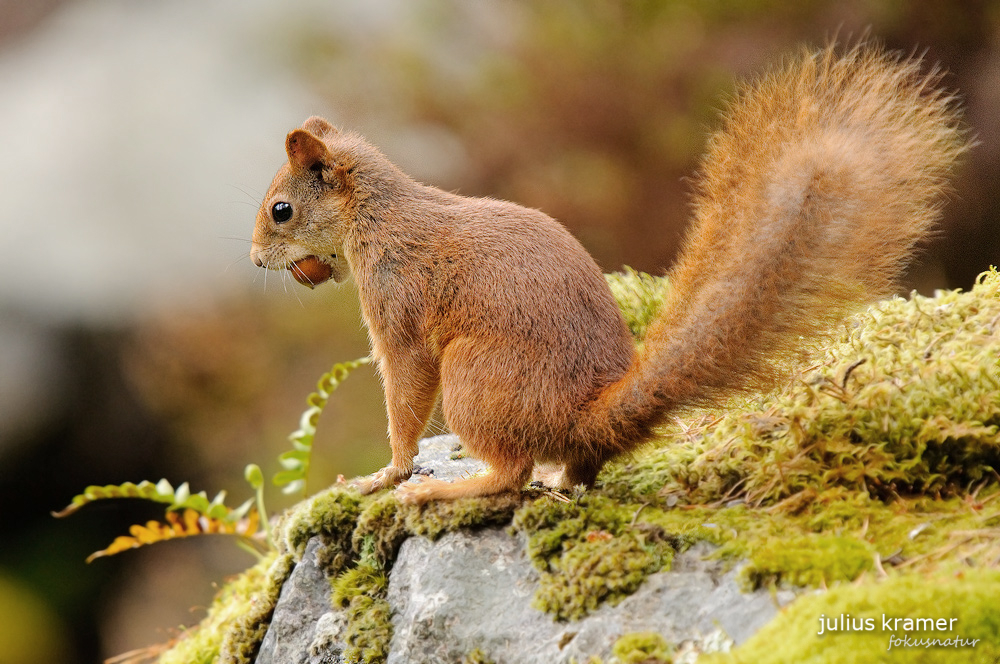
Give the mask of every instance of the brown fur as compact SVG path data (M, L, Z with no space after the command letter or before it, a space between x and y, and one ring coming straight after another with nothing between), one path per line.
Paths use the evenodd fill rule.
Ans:
M564 465L563 485L592 484L606 460L637 447L677 408L718 402L734 392L773 385L775 361L852 308L891 292L915 245L935 220L953 163L968 145L951 98L936 89L936 75L921 75L918 61L897 59L863 44L838 57L831 47L810 54L740 90L718 133L712 137L698 182L694 229L673 272L671 293L638 356L598 267L577 241L559 224L541 212L501 201L461 197L412 181L365 141L314 117L287 136L288 163L278 172L257 218L252 254L257 265L281 269L312 255L329 264L335 281L353 274L385 389L392 462L359 484L364 492L392 486L410 477L419 437L440 394L447 423L471 452L491 465L490 474L453 483L432 480L400 486L401 499L416 502L521 489L537 462ZM290 202L296 212L287 222L277 224L270 211L276 202Z

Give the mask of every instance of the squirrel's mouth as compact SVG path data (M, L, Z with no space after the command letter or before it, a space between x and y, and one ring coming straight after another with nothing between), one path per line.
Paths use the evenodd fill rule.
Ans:
M313 254L290 264L288 268L295 280L301 284L311 288L324 282L330 279L333 273L333 268L327 263L323 261Z

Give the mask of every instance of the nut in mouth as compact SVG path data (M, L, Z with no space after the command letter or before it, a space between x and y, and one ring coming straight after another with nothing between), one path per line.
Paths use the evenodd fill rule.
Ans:
M314 255L311 255L292 263L288 267L296 281L310 288L312 288L330 279L332 275L333 270L331 266Z

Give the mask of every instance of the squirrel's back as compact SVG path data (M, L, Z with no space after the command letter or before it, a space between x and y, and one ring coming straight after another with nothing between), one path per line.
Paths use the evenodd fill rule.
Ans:
M671 290L657 320L647 334L644 350L624 380L606 390L589 411L585 434L615 441L614 447L629 450L678 407L712 403L741 390L769 387L778 376L779 361L801 346L801 338L815 335L858 306L895 292L896 280L938 216L953 165L969 145L952 96L938 89L939 74L921 72L919 60L898 58L864 43L839 56L833 46L817 52L805 52L789 64L739 89L719 131L711 137L697 184L694 206L695 221L679 261L670 273Z

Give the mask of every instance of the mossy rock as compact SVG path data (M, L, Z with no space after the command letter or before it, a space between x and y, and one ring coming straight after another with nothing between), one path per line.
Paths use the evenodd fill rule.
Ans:
M971 292L888 300L855 317L781 391L730 404L724 413L688 413L686 421L640 452L605 469L595 490L562 498L541 492L430 505L423 509L398 505L391 493L361 497L342 487L323 492L290 511L275 530L286 567L314 534L327 540L337 601L350 607L360 595L372 600L355 612L373 624L355 622L358 651L375 663L385 656L369 648L373 639L388 644L388 612L383 589L402 541L411 536L437 537L452 530L510 523L528 539L527 553L542 577L535 600L557 620L574 620L635 590L649 574L668 568L674 553L702 540L716 546L716 556L739 566L747 587L794 587L804 594L755 637L729 655L715 654L709 662L868 662L885 648L888 635L863 632L817 635L820 616L885 614L957 619L963 638L979 639L975 648L901 648L884 661L988 661L1000 651L998 611L989 600L1000 590L995 561L1000 560L1000 487L995 469L1000 462L1000 274L984 273ZM239 614L247 592L225 589L218 602L231 601L235 609L218 609L174 649L223 627L215 616ZM629 312L639 333L663 284L634 276L644 290L627 305L646 309ZM241 623L258 622L239 633L250 642L266 624L267 612L257 609ZM280 573L248 572L268 598ZM223 661L169 653L161 661ZM221 637L203 652L221 652ZM663 660L667 649L649 655ZM788 641L781 651L771 645Z

